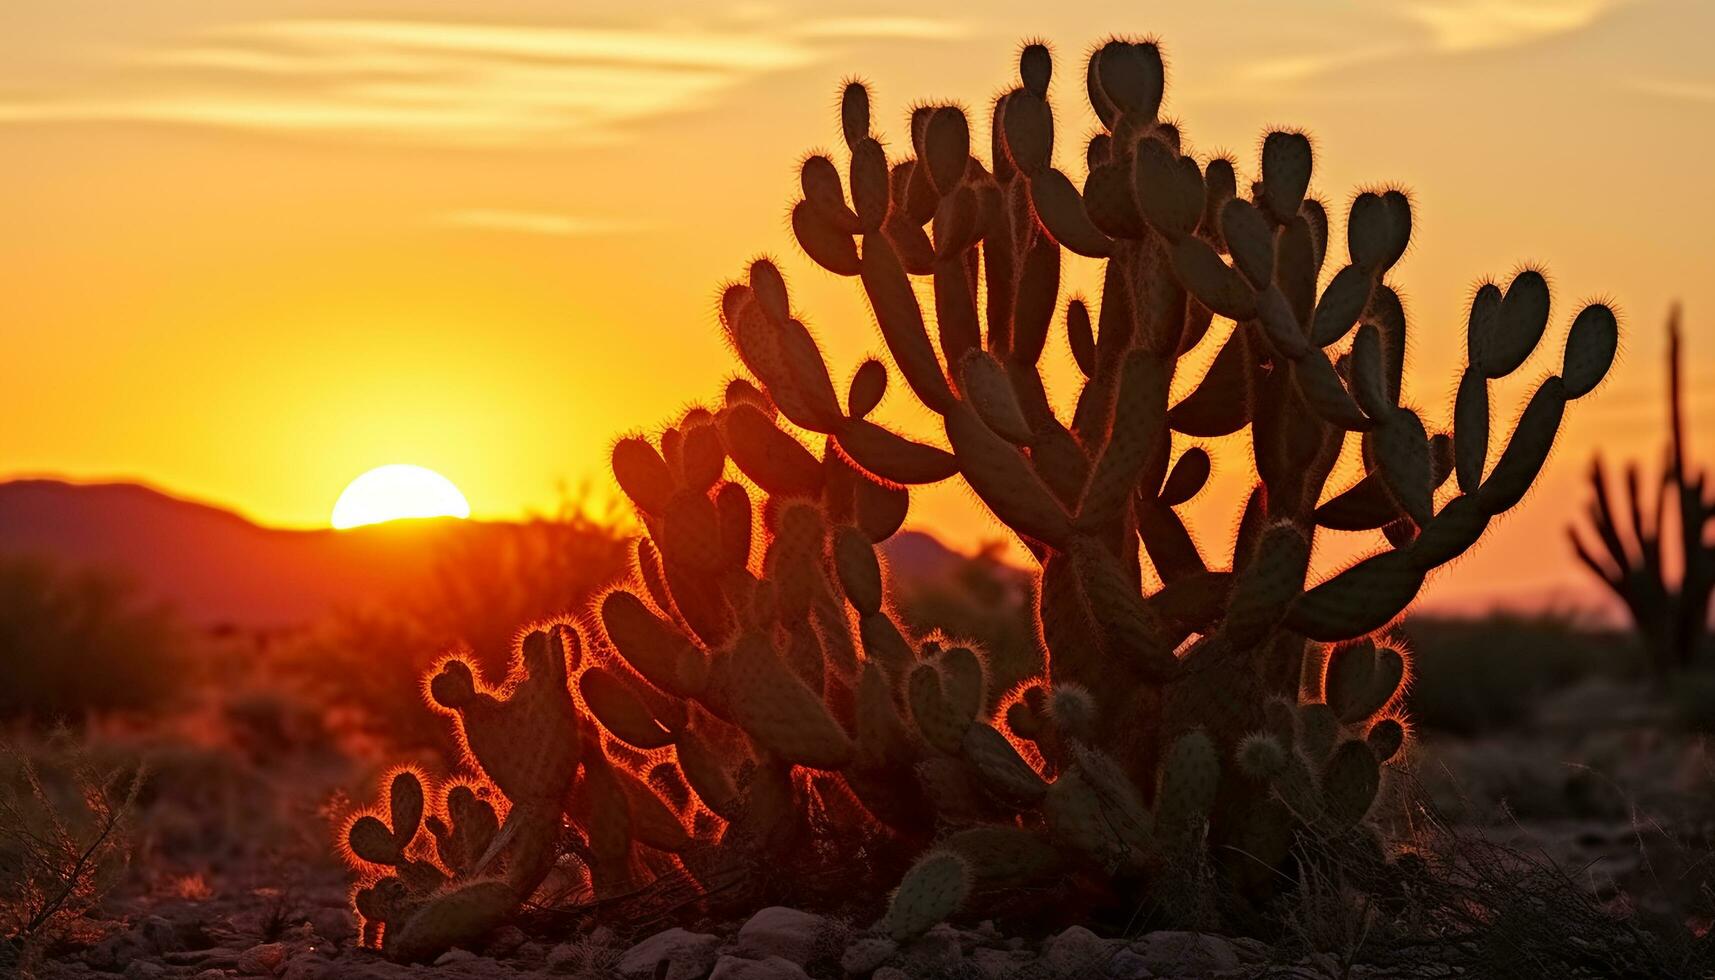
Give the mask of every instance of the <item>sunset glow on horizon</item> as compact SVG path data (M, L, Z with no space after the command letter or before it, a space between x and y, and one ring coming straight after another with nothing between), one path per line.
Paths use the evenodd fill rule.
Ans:
M579 11L549 0L502 0L456 12L417 0L375 0L356 12L332 0L178 0L160 5L28 0L0 9L0 310L0 476L133 477L279 526L328 527L328 500L378 460L409 459L455 477L484 520L552 511L566 486L590 486L594 511L618 494L607 467L615 439L661 428L738 372L715 319L718 290L760 252L776 256L841 388L881 340L857 284L817 269L794 244L787 219L805 152L840 145L833 101L843 77L863 76L876 92L876 126L898 151L913 99L954 99L972 107L973 143L987 157L989 101L1013 78L1014 44L1034 35L1054 41L1059 165L1082 183L1081 141L1094 124L1081 93L1085 46L1112 32L1159 35L1171 68L1167 106L1198 158L1231 150L1247 182L1268 126L1302 126L1317 146L1317 186L1343 229L1345 205L1358 188L1398 183L1414 195L1415 238L1395 276L1415 329L1405 396L1435 432L1448 427L1469 298L1476 283L1540 262L1556 289L1543 349L1493 395L1500 440L1540 377L1556 369L1571 314L1592 297L1610 298L1622 314L1621 357L1600 393L1572 408L1539 488L1425 596L1444 606L1598 598L1565 542L1564 525L1584 509L1590 455L1660 466L1666 311L1685 306L1688 427L1697 446L1715 445L1715 204L1695 172L1715 151L1715 67L1703 49L1715 26L1715 5L1696 0L1398 0L1362 5L1254 0L1141 9L1133 5L687 4ZM966 550L1005 534L955 481L914 497L909 523ZM1203 440L1216 458L1211 491L1189 506L1191 525L1230 534L1252 474L1245 444ZM942 445L938 426L895 379L875 418ZM1062 413L1077 375L1058 316L1043 370ZM1067 267L1064 291L1100 299L1095 262ZM1330 533L1327 562L1340 563L1363 546ZM1231 325L1221 320L1204 344L1210 357Z
M330 522L335 529L343 530L401 519L447 517L462 519L470 517L470 506L458 488L447 478L423 467L409 464L390 464L367 471L352 481L341 494L333 507Z

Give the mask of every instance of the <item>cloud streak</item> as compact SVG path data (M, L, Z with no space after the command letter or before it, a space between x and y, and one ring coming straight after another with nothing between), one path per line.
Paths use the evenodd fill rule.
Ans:
M1403 0L1390 8L1390 15L1410 29L1410 37L1343 48L1315 49L1248 59L1235 66L1229 84L1212 95L1242 101L1278 97L1278 85L1312 86L1331 78L1347 78L1357 70L1396 60L1442 58L1521 47L1584 29L1632 0Z
M624 222L549 212L499 209L474 208L440 213L431 218L433 224L446 227L561 237L579 237L618 234L636 230L638 226Z
M0 102L0 122L127 120L401 141L484 146L553 142L587 145L615 142L636 122L708 105L750 78L815 65L839 44L878 39L926 40L963 33L957 22L911 17L846 17L806 21L787 28L674 29L652 30L386 20L278 20L219 27L161 47L132 52L110 67L132 76L123 84Z
M1441 51L1458 52L1511 47L1582 29L1622 4L1625 0L1414 0L1403 7L1402 13L1409 20L1426 30L1434 48Z

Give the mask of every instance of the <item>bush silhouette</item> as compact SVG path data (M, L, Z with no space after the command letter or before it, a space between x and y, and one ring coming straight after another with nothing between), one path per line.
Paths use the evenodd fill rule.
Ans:
M63 569L44 558L24 556L0 558L0 678L0 718L24 717L39 723L80 720L92 712L153 709L178 691L184 634L169 610L146 603L129 583L104 571Z

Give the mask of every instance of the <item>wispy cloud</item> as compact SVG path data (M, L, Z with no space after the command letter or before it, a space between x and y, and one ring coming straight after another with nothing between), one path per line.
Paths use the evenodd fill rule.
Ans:
M1246 62L1237 69L1237 80L1248 86L1252 84L1287 84L1320 77L1346 68L1363 65L1396 55L1406 50L1402 45L1380 45L1345 51L1317 52L1263 57Z
M1428 59L1523 46L1580 30L1633 0L1402 0L1377 8L1409 28L1404 38L1395 31L1391 40L1318 50L1312 49L1247 58L1235 66L1223 86L1207 95L1243 101L1277 97L1279 85L1313 86L1327 79L1347 79L1356 70L1405 59Z
M1437 50L1454 52L1511 47L1578 30L1589 25L1609 11L1621 5L1626 0L1414 0L1401 9L1405 17L1427 30L1431 42Z
M577 237L624 233L637 230L637 226L620 221L549 212L477 208L444 212L431 217L432 224L446 227L564 237Z
M0 122L38 120L135 120L273 131L326 133L394 140L485 145L553 141L588 144L614 141L637 121L705 105L749 78L814 65L843 43L879 39L929 39L960 34L959 23L915 16L814 19L781 28L753 24L724 29L685 26L656 30L458 23L404 20L276 20L215 28L156 48L130 52L108 67L130 73L123 84L0 101Z

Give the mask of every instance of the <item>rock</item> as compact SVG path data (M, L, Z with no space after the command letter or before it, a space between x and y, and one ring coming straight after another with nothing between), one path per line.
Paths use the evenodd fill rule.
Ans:
M757 912L740 929L734 942L737 952L755 959L778 957L800 966L815 958L832 934L833 927L825 917L782 906L772 906Z
M568 943L562 943L554 946L548 950L545 959L545 965L550 971L570 973L581 968L584 958L583 952L578 946Z
M1268 944L1256 939L1248 937L1236 937L1229 940L1236 953L1243 959L1250 963L1260 963L1268 961L1272 955L1272 951Z
M474 952L454 947L439 955L432 964L438 967L473 961L478 958Z
M912 980L911 976L900 968L884 966L874 971L870 980Z
M286 959L287 950L283 943L267 943L253 946L239 954L236 961L236 967L241 973L253 976L272 975L279 969Z
M335 908L322 908L315 911L310 920L316 934L329 941L342 944L354 938L356 934L356 926L354 916L350 909L342 906Z
M141 920L135 928L146 946L158 953L182 951L185 947L179 936L176 926L169 920L160 916L148 916Z
M909 964L912 974L933 976L952 971L960 962L962 951L958 930L942 922L911 942L902 949L902 954Z
M93 969L105 972L121 972L130 962L150 955L150 951L144 947L140 933L133 930L108 936L83 954L83 961Z
M1105 963L1105 972L1101 975L1109 980L1147 980L1155 975L1144 958L1129 948L1121 948Z
M713 935L692 932L676 927L646 938L626 951L615 964L615 969L622 977L646 980L698 980L709 972L716 960L720 939ZM656 973L662 963L667 965L664 973Z
M1041 957L1053 973L1064 976L1091 976L1099 974L1117 947L1122 947L1124 943L1105 940L1083 926L1073 926L1046 940L1041 951Z
M512 952L512 957L520 962L535 965L542 965L545 961L548 947L539 942L527 940Z
M585 944L590 947L609 947L615 944L616 935L611 927L604 925L599 925L585 936Z
M501 959L509 956L525 943L527 938L521 929L514 925L506 924L494 929L483 949L483 955L492 958Z
M848 946L840 961L841 969L848 974L863 975L870 974L898 952L898 945L891 938L871 936L857 939Z
M160 963L142 959L135 959L125 966L123 974L126 980L155 980L162 977L166 974L167 968Z
M1160 975L1198 975L1240 969L1242 962L1232 943L1221 936L1195 932L1159 931L1151 933L1132 943L1130 947L1153 973Z
M194 975L194 980L226 980L228 974L225 969L219 968L205 968Z
M759 960L747 959L725 954L719 958L708 980L808 980L808 976L799 965L779 956L770 956Z
M180 951L162 954L161 958L167 965L196 967L204 970L237 970L240 951L222 947L208 948L210 949Z
M1021 950L1002 950L990 948L978 948L971 953L970 962L981 975L991 980L1005 980L1019 971L1034 958L1029 953Z
M282 980L332 980L336 977L345 977L349 975L344 971L337 971L334 961L317 954L312 953L290 957L281 975Z

